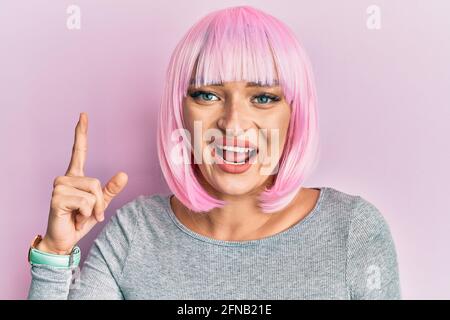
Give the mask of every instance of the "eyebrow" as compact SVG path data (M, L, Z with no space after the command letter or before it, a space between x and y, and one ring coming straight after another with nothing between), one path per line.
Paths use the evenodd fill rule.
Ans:
M267 87L278 86L279 84L280 83L276 80L272 80L273 85L266 84L262 84L254 82L247 82L246 87ZM223 83L219 83L215 84L208 84L204 86L217 86L222 87L224 86ZM195 80L191 80L190 83L190 85L194 85L195 84Z

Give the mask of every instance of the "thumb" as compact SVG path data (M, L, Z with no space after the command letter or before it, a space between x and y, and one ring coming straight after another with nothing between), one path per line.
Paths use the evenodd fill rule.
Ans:
M108 182L103 189L103 194L105 205L105 209L106 209L113 198L119 194L123 189L127 183L128 181L128 177L126 173L122 172L119 172L111 178Z

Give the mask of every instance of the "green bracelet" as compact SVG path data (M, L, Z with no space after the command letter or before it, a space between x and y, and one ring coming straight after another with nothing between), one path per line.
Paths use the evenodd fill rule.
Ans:
M81 251L79 247L75 246L72 250L70 255L61 255L44 252L32 247L30 247L28 259L31 265L38 264L42 264L52 266L57 268L70 269L78 266L80 261L81 255Z

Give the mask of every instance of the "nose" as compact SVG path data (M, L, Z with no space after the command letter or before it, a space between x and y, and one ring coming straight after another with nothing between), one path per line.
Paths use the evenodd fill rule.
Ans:
M219 128L226 132L226 135L238 136L244 134L250 127L251 129L252 122L245 113L242 106L239 105L239 102L233 102L231 105L225 106L223 114L218 120L217 124Z

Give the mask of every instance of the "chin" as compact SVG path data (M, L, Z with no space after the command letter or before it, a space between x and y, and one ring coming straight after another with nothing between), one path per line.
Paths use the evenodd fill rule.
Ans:
M218 186L214 187L214 188L217 192L225 195L234 196L242 196L252 192L254 189L255 191L256 186L252 186L248 187L244 186Z
M203 180L206 180L210 187L220 194L234 196L245 195L254 192L262 186L266 179L261 179L262 177L258 173L258 167L255 163L250 169L243 173L237 174L225 172L216 165L200 167L199 173L203 176Z
M227 195L245 195L251 193L260 188L264 181L261 181L261 177L255 171L255 174L239 175L223 173L213 172L209 179L213 183L209 184L214 188L216 192Z

